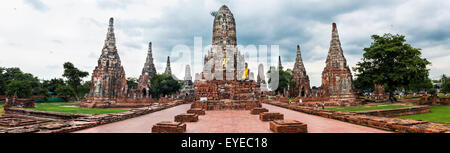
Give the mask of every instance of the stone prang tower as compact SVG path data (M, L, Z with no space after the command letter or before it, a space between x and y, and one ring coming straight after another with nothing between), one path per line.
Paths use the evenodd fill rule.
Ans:
M153 43L149 42L148 51L146 61L142 70L142 72L138 80L138 87L137 94L138 92L138 97L145 98L149 98L151 94L151 78L157 73L156 70L155 66L153 62L152 51L152 44Z
M300 45L297 45L297 52L296 59L293 70L293 79L291 79L295 82L296 86L291 89L293 89L291 93L291 94L295 94L292 96L298 97L296 96L303 97L309 97L310 93L310 82L309 77L306 72L306 70L303 63L301 54Z
M98 61L98 64L92 74L91 87L89 94L86 99L86 102L84 103L84 107L108 107L109 105L117 103L117 99L125 97L128 89L125 73L117 50L113 23L114 25L114 19L110 17L108 30L104 46L100 57Z
M326 60L326 66L323 71L322 76L322 84L320 94L323 96L328 96L332 99L337 99L341 101L353 101L355 98L355 96L353 88L353 84L352 75L346 60L344 56L343 52L339 38L337 27L335 23L333 23L332 28L332 36L329 49L328 56Z

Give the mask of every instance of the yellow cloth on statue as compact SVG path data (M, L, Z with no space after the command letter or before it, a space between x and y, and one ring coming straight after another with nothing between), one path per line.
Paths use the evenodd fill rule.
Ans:
M224 58L222 63L222 67L225 67L227 61L226 58Z
M247 79L249 70L250 69L246 68L242 77L242 79Z

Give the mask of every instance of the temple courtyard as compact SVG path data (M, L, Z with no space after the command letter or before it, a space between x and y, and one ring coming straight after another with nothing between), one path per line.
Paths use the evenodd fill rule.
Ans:
M223 110L219 111L206 111L206 115L200 116L198 122L186 123L187 125L186 133L271 133L269 126L269 122L264 122L260 120L258 115L251 115L249 110ZM387 133L388 131L381 130L349 123L322 117L303 113L267 104L263 104L263 107L268 109L272 112L278 112L284 114L284 118L287 120L297 120L307 124L309 133ZM190 108L190 104L184 104L172 108L134 118L126 120L99 126L75 132L76 133L147 133L151 132L152 126L161 121L168 121L173 120L174 116L185 112Z

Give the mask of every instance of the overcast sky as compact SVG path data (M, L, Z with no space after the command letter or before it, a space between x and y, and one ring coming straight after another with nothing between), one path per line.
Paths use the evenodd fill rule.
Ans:
M370 36L376 34L392 33L405 35L408 41L413 47L422 49L423 56L432 62L430 77L436 79L443 74L450 74L450 0L378 0L368 1L354 0L324 1L314 0L193 0L13 0L15 1L0 1L0 67L19 67L25 72L31 73L42 79L60 78L63 72L63 62L70 61L81 69L91 73L97 64L106 35L109 17L114 17L118 51L127 77L139 77L146 57L148 41L152 41L156 68L158 73L164 72L167 56L171 55L174 46L181 44L193 47L194 37L201 37L204 46L211 44L213 18L209 12L218 10L222 4L228 5L236 20L238 45L279 45L284 67L292 69L295 58L297 44L301 45L302 54L307 73L310 77L311 86L320 86L322 73L325 63L331 37L331 23L336 22L338 27L344 53L350 67L354 67L364 54L362 49L369 46L371 41ZM175 55L172 59L172 71L179 78L184 78L184 66L186 62ZM250 68L256 70L257 64L250 63ZM199 68L194 68L192 74L200 72Z

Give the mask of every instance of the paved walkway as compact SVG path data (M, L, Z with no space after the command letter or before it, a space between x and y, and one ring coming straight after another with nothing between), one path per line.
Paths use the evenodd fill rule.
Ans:
M187 133L270 133L269 126L269 122L261 122L258 115L251 115L249 111L238 111L228 110L226 111L207 111L205 116L199 116L199 122L187 123ZM150 132L153 125L161 121L174 121L174 116L185 112L190 108L190 104L185 104L157 112L134 118L109 124L99 126L85 130L77 131L77 133L146 133ZM279 112L284 114L284 118L288 120L292 119L307 123L309 133L381 133L385 131L363 126L356 125L336 120L321 117L307 114L271 105L263 104L263 107L267 108L271 112Z

